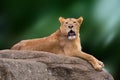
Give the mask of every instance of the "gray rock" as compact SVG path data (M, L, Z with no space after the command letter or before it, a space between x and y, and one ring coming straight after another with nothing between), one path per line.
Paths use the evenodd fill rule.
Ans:
M82 59L74 57L69 57L62 55L56 55L48 52L30 51L26 51L8 50L1 50L0 53L0 80L114 80L113 78L108 72L104 71L98 71L94 70L94 68L86 61Z

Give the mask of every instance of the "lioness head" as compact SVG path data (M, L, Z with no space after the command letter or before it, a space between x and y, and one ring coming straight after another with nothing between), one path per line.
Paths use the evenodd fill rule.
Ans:
M73 18L66 18L66 19L62 17L59 17L59 20L61 24L60 29L61 33L65 35L66 35L66 36L69 40L73 40L76 39L77 36L79 36L79 31L81 23L82 25L83 18L81 17L77 19Z

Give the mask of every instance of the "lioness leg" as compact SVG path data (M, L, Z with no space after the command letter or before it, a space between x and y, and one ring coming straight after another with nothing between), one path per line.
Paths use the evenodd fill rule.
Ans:
M102 69L104 66L103 62L100 61L91 55L84 52L78 52L78 53L74 55L74 56L82 58L86 60L91 63L93 67L97 70L102 70Z

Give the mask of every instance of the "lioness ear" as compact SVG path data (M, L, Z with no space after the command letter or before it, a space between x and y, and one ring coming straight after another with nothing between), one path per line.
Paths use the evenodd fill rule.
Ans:
M60 24L61 22L62 24L65 20L65 18L61 17L59 17Z
M80 17L76 20L81 24L82 24L83 20L83 17Z

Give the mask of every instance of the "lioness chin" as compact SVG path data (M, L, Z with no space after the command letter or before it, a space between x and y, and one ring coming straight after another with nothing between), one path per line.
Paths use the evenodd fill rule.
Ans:
M102 69L104 66L104 64L100 61L96 59L96 58L89 54L87 54L81 50L81 45L79 35L79 30L81 25L83 21L83 18L81 17L77 19L73 18L68 18L66 19L62 17L60 17L59 20L61 24L60 28L54 33L47 37L41 38L36 39L24 40L14 45L11 49L14 50L26 50L41 51L45 51L57 54L63 54L69 56L78 57L82 58L86 60L90 63L91 63L93 67L97 70L102 70Z

